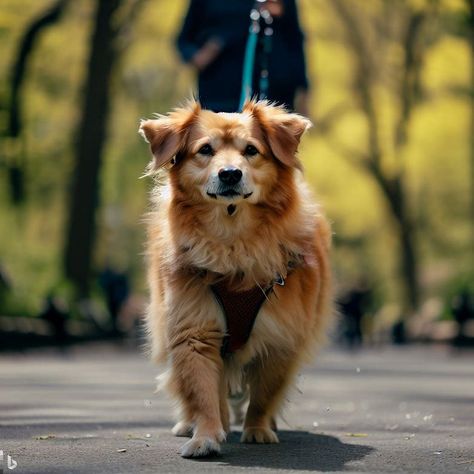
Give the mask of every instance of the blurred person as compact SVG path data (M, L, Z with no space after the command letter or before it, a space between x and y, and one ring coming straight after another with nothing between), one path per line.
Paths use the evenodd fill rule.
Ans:
M338 302L343 316L343 338L349 348L352 349L360 347L364 343L363 319L371 313L373 308L373 293L371 288L366 281L362 281L343 295Z
M458 325L458 332L454 341L454 344L462 344L470 342L465 333L465 326L470 319L474 319L474 297L470 294L469 289L465 287L451 300L450 304L452 313Z
M196 68L198 77L198 96L203 107L219 112L234 112L238 111L241 92L244 59L249 30L251 10L255 7L262 11L266 9L273 18L272 26L271 49L268 53L268 90L265 98L308 116L307 101L308 84L303 46L304 36L299 24L295 0L271 0L256 2L252 0L227 1L217 0L191 0L181 31L177 39L177 46L183 60ZM259 81L264 53L262 49L262 33L256 50L253 79L253 95L259 95Z
M9 292L11 291L11 281L9 276L6 270L0 262L0 309L3 309L3 305Z
M99 283L104 292L113 332L119 332L117 321L121 310L129 296L130 290L129 280L127 275L108 266L99 274Z
M63 307L63 305L60 300L51 293L45 299L43 308L38 317L39 317L46 321L50 327L52 333L54 337L56 344L63 345L66 341L68 337L68 333L66 327L66 322L69 316L67 311Z

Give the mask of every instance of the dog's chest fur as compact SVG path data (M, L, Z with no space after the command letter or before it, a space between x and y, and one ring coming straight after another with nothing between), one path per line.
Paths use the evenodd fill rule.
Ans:
M252 287L256 285L265 285L275 278L276 274L285 275L288 263L293 257L302 251L301 247L295 239L283 238L275 228L270 229L264 222L255 222L245 208L238 209L234 215L230 216L221 208L217 208L205 215L197 216L195 224L189 231L179 236L179 243L175 250L177 253L176 257L181 261L183 266L188 266L212 272L241 282L242 287Z

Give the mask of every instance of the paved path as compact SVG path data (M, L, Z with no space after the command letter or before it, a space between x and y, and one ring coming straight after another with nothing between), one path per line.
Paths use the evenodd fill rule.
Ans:
M171 405L163 395L153 395L155 370L138 352L106 346L93 345L71 350L63 356L50 352L37 352L24 355L0 356L0 449L5 453L4 472L27 473L146 473L177 472L323 472L420 473L474 473L474 353L454 353L444 348L416 348L371 350L353 354L329 351L321 355L314 367L305 371L298 381L299 390L289 395L290 402L285 414L286 424L280 420L280 445L239 445L237 433L233 433L217 459L196 461L180 459L177 451L184 440L169 435L173 422ZM14 472L6 469L7 453L19 464Z

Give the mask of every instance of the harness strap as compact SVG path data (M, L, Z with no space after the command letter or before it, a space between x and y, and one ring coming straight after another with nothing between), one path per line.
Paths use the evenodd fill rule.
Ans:
M263 290L258 286L252 288L241 292L229 291L225 282L221 281L211 286L211 289L220 305L225 316L227 328L227 333L223 340L221 352L223 358L243 347L249 338L259 311L264 302L273 288L273 283Z
M263 304L273 290L275 285L285 286L285 280L293 269L294 269L304 261L303 255L294 255L294 259L288 261L286 275L276 274L274 279L268 283L267 287L256 286L248 290L240 291L233 291L229 290L228 280L221 279L214 283L208 282L209 287L214 295L224 314L226 322L226 334L223 339L221 350L221 356L224 358L241 348L246 344L250 336L259 312ZM204 279L208 274L207 270L194 267L187 267L190 272Z

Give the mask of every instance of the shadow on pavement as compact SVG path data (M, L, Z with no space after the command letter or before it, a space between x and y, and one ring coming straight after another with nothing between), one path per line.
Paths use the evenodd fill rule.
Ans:
M222 455L213 461L221 465L247 467L294 470L321 471L326 472L344 470L346 463L361 460L375 449L371 447L357 444L345 444L335 437L326 435L300 431L279 431L280 444L239 444L240 433L231 433L226 444L222 445Z

